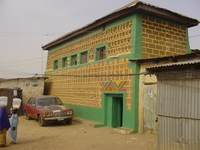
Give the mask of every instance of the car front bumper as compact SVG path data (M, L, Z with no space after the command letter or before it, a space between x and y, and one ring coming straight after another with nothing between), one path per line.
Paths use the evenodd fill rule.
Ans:
M55 117L43 118L45 121L60 121L72 118L75 116L71 115L73 116L69 116Z

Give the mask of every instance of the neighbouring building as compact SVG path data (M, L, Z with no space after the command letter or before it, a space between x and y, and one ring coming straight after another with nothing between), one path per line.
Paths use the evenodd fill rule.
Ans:
M157 99L157 79L155 75L146 73L142 75L140 75L139 96L139 117L140 133L157 134L158 130L158 126L156 109ZM185 54L181 55L170 56L153 58L145 59L133 59L129 60L132 61L140 65L140 72L146 72L146 68L163 64L178 62L182 62L195 59L199 59L200 57L200 51L198 50L192 50L192 53Z
M139 93L145 89L140 85L141 80L140 76L145 65L142 66L136 62L130 60L143 59L151 59L155 58L179 55L183 55L191 52L189 45L188 34L188 28L198 25L199 21L195 19L173 12L169 10L138 1L133 2L85 26L79 29L73 31L43 46L43 50L48 50L48 55L47 66L45 74L48 78L45 83L45 94L49 94L59 96L63 102L75 110L75 116L99 122L106 126L115 127L124 127L133 129L133 132L143 132L142 116L138 114L142 112L144 100ZM147 82L152 82L151 77Z
M179 150L199 150L200 148L200 102L200 58L187 61L160 65L156 66L148 67L147 70L149 74L156 75L158 81L157 104L158 126L159 124L158 137L158 150L173 150L171 149Z
M44 93L44 82L46 78L47 77L35 77L19 78L5 79L1 79L0 82L0 88L4 88L17 89L21 89L22 91L21 97L22 97L23 102L27 102L31 96L43 95Z

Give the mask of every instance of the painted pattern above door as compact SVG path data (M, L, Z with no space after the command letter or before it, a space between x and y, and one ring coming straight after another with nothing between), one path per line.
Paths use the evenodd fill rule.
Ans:
M112 80L108 82L102 82L101 84L102 88L101 91L126 91L125 87L124 89L123 87L126 81L112 81Z

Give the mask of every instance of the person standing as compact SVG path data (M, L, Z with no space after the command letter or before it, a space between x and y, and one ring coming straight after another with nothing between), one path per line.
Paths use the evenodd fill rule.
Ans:
M6 134L8 130L10 127L10 123L9 121L7 112L5 107L0 107L0 146L2 147L6 146Z
M12 110L12 114L10 120L10 124L11 126L8 132L8 134L12 139L11 145L12 144L16 144L17 132L18 120L19 122L18 118L18 114L17 113L18 109L14 108Z

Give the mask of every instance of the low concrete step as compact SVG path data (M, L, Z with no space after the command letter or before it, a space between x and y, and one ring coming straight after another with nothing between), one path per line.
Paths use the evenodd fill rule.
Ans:
M134 130L129 128L121 127L117 127L119 128L115 128L114 131L115 133L124 134L122 135L128 134L132 134Z

